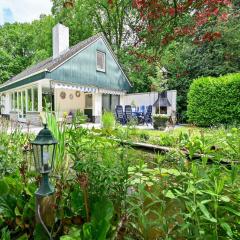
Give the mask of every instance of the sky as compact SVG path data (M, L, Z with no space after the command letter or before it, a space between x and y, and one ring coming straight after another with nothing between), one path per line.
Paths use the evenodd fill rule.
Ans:
M4 24L6 22L30 22L36 19L39 19L40 14L50 14L51 12L51 7L52 5L51 0L0 0L0 25Z

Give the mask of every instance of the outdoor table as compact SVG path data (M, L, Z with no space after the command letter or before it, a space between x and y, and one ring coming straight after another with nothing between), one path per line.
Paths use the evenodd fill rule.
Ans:
M135 112L137 111L131 113L133 114L131 115L135 116L140 117L138 116L144 115L143 112Z

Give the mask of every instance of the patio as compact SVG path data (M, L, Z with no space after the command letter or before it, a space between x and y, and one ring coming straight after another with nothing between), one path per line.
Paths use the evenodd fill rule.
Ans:
M43 127L31 125L28 126L26 123L18 123L16 127L14 128L8 127L7 131L9 134L15 130L19 130L24 133L28 133L38 134L39 132ZM99 129L101 128L101 124L99 123L87 123L79 125L84 128L90 129L95 128L95 129ZM151 125L137 125L136 127L137 129L148 130L153 130L153 126ZM127 126L122 126L125 127Z

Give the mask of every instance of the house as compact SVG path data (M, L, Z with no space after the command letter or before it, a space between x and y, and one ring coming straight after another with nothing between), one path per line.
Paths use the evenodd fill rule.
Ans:
M85 40L72 47L69 47L69 29L65 26L61 24L57 24L53 29L53 56L48 59L28 68L19 74L15 76L0 86L1 103L1 114L15 120L23 122L30 122L37 125L41 123L41 113L45 111L46 106L50 106L51 110L55 112L58 118L62 118L64 114L81 110L94 122L99 122L103 109L113 111L116 104L123 104L123 96L130 90L131 85L128 79L117 60L117 59L104 35L100 33Z
M154 109L153 113L158 113L160 108L160 112L164 114L171 115L176 113L176 91L168 91L165 97L161 97L155 92L147 93L127 94L131 88L131 84L126 76L109 44L103 34L100 33L85 40L72 47L69 47L69 29L65 26L61 24L57 24L53 29L53 56L48 59L28 68L19 74L15 76L0 86L0 114L14 121L29 122L34 125L40 125L42 121L42 117L45 110L50 108L60 120L67 114L76 112L78 110L82 111L92 122L99 123L102 115L103 111L114 111L116 105L125 105L144 106L153 105Z

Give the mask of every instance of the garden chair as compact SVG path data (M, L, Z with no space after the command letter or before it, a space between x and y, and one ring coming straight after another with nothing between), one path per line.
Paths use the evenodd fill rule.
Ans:
M152 122L152 105L149 105L147 108L146 114L144 116L144 124L145 122L148 126L148 124L152 124L153 120Z
M132 109L131 105L126 105L125 107L125 111L126 121L129 122L130 122L132 118L132 113L133 115L132 110Z
M117 105L115 109L116 115L116 120L122 124L122 125L125 124L126 124L126 119L123 111L123 107L121 105Z
M140 112L145 113L145 106L143 104L140 108Z
M132 108L132 112L136 112L137 110L136 106L134 106L130 107Z

